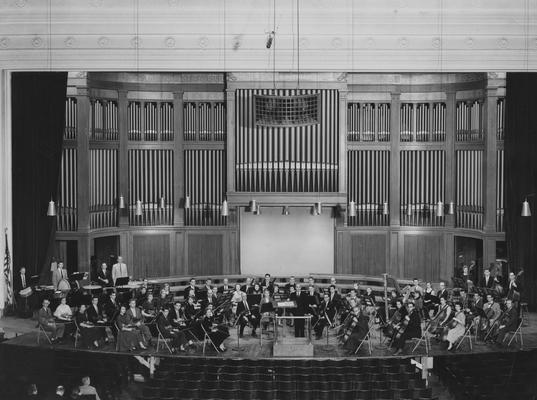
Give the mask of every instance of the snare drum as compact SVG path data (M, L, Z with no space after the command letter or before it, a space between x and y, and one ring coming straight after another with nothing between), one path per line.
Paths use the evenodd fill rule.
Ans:
M20 297L25 298L27 298L32 295L33 291L31 287L27 287L19 291L19 293Z
M71 286L69 282L65 279L59 280L57 290L63 291L67 291L71 290Z

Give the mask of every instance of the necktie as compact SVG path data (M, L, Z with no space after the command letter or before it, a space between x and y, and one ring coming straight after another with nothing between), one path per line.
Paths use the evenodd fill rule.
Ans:
M22 287L25 288L26 286L25 279L25 275L23 274L21 275L22 281Z

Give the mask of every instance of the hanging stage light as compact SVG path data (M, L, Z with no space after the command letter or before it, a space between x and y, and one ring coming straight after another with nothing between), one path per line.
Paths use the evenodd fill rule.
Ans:
M383 215L389 215L389 207L388 202L384 202L383 204L383 208L382 211Z
M142 202L139 200L136 201L135 215L138 216L142 216L143 211L142 208Z
M443 217L444 215L444 205L442 201L438 201L437 205L436 206L436 216L439 217Z
M527 199L527 197L523 203L522 202L522 207L521 216L524 217L531 217L531 211L529 203Z
M191 203L190 196L188 195L186 195L184 202L184 209L189 209L191 207Z
M119 200L119 209L124 209L126 208L125 204L125 200L123 196L124 195L120 195Z
M454 215L455 213L455 206L453 201L452 201L449 203L448 210L447 214L450 215Z
M290 216L290 207L288 206L283 206L282 211L282 215L288 216L289 214Z
M256 199L255 201L254 199L249 202L249 206L250 212L255 213L257 210L257 204Z
M227 217L229 214L228 204L227 200L224 200L221 207L221 215L225 217Z
M348 205L348 216L351 217L355 217L356 215L356 203L352 200L351 200Z
M48 205L47 216L53 217L56 216L56 210L55 203L51 197L51 200Z

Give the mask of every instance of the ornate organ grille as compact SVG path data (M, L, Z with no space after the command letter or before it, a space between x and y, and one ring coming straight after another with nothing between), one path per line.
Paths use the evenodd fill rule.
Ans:
M202 101L198 102L185 102L183 106L184 141L224 141L226 138L226 128L227 124L225 103L221 102L207 102Z
M221 217L221 205L223 201L223 195L226 189L225 152L221 150L185 150L185 195L190 196L191 201L191 205L189 209L185 209L185 224L191 226L205 226L226 225L225 217Z
M347 108L347 140L352 142L359 141L372 141L385 142L390 141L390 122L391 112L389 103L348 103Z
M400 191L401 199L401 225L420 226L443 226L445 217L437 217L435 212L438 201L445 202L444 198L445 178L445 155L444 151L436 150L432 151L401 151L401 187Z
M173 151L169 150L144 150L136 149L128 151L129 173L129 225L173 225ZM136 216L136 201L142 201L142 216ZM160 204L163 197L165 204Z
M77 150L74 148L64 148L62 152L62 157L60 171L60 183L59 196L57 204L57 229L60 231L77 231Z
M458 101L456 105L456 141L482 141L484 138L483 103L482 99L477 99L479 100Z
M118 187L118 169L117 150L113 149L91 149L89 157L90 171L90 200L89 204L90 218L90 229L96 229L116 226L118 221L118 195L117 191Z
M65 104L65 123L64 134L63 138L68 140L72 140L76 139L77 131L77 102L76 98L68 97Z
M101 99L91 100L90 131L90 139L98 141L116 141L119 139L118 120L118 106L116 101Z
M445 103L440 103L405 103L401 104L400 113L400 138L402 142L440 142L445 141L446 109Z
M131 141L173 141L174 135L174 126L173 103L169 102L164 102L150 101L146 102L140 101L131 101L128 105L128 139Z
M352 150L347 152L348 158L348 201L355 201L357 210L355 217L348 217L348 225L353 226L380 226L389 224L389 215L383 215L383 202L389 202L390 168L390 155L389 151L356 151Z
M255 121L257 125L273 127L285 127L307 125L317 124L320 120L319 113L319 102L320 98L318 94L288 95L279 95L275 94L265 95L258 95L254 95L255 105Z
M282 90L236 90L236 139L235 160L236 188L238 192L338 192L339 133L338 114L338 90ZM255 123L254 95L298 96L296 95L318 94L320 98L320 123L315 125L284 127L262 126Z
M479 150L465 150L456 152L456 216L455 221L457 227L472 229L482 229L484 212L483 203L483 151Z

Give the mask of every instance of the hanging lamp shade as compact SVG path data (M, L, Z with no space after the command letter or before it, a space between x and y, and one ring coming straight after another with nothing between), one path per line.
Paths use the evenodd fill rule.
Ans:
M450 215L454 215L455 213L455 209L454 202L452 201L449 203L448 210L447 214Z
M383 207L382 211L383 215L389 215L389 209L388 202L385 202L383 203Z
M221 214L222 216L227 217L229 215L229 211L228 204L227 200L224 200L221 207Z
M125 200L123 195L120 195L119 200L119 209L124 209L126 208L125 204Z
M142 207L142 202L139 200L136 201L135 215L137 216L141 216L143 212Z
M164 197L160 197L159 202L159 207L160 209L164 209L166 206L165 202L165 198Z
M257 203L254 199L249 202L249 206L250 212L254 213L257 212Z
M189 209L191 205L191 203L189 195L186 195L184 202L184 207L185 209Z
M317 202L316 201L315 206L316 215L321 215L322 211L322 204L321 202Z
M531 211L529 203L526 198L525 200L522 204L522 208L521 215L523 217L531 217Z
M355 217L356 215L356 204L352 199L349 203L348 208L348 216L351 217Z
M412 205L410 204L407 205L407 210L406 215L408 216L412 216Z
M262 214L261 209L261 207L260 206L256 206L256 212L255 210L254 215L260 215Z
M290 215L290 207L288 206L283 206L282 211L282 215L286 215L284 216Z
M51 200L48 205L47 214L47 216L53 217L56 216L56 208L55 203L51 197Z
M443 217L444 215L444 205L442 201L438 201L437 205L436 206L436 216L439 217Z

